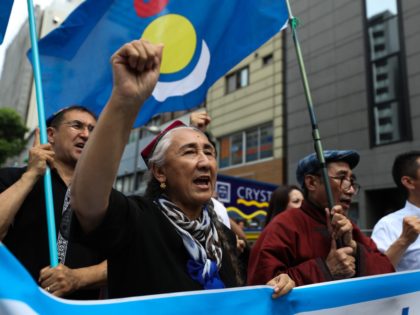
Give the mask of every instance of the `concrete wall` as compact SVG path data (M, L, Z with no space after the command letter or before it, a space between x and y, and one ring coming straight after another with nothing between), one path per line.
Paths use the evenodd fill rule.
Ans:
M358 197L359 209L358 223L363 227L371 228L388 205L380 200L386 196L386 190L394 187L390 172L394 156L404 151L419 148L420 142L420 110L419 101L420 79L420 36L418 30L420 19L420 3L414 0L401 1L402 10L399 17L403 19L403 32L407 70L407 75L412 132L412 140L375 147L371 145L369 135L368 96L368 81L365 40L364 1L344 0L340 1L326 0L296 0L291 3L293 12L301 21L298 32L305 62L324 148L335 149L357 149L361 155L361 161L355 172L363 189ZM294 179L297 160L313 151L310 123L292 39L288 30L286 44L286 69L287 143L288 173L290 180ZM383 193L374 193L384 189Z
M1 100L0 103L0 107L9 107L15 109L21 116L24 122L26 120L28 109L28 105L30 97L30 90L32 86L33 75L32 74L32 68L26 55L26 53L30 47L29 28L27 20L22 26L14 40L7 49L3 70L1 74L0 89ZM38 33L42 15L38 6L35 10L36 21L38 28Z

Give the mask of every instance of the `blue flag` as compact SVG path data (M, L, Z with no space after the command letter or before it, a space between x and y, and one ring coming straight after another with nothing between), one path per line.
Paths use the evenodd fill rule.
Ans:
M294 314L317 315L366 314L396 315L420 314L420 272L416 271L352 279L298 287L293 289L290 293L274 300L270 297L274 290L269 286L261 286L184 292L107 300L89 301L74 301L57 298L38 287L30 275L0 241L0 314L5 315L23 314L28 315L42 314L79 315L151 314L184 315L209 314L228 315L236 314L247 315L259 314L264 315L275 314L290 315Z
M178 0L87 0L78 7L59 28L49 34L39 42L39 46L45 102L45 111L47 117L62 108L74 104L84 105L99 115L112 91L112 75L109 61L112 54L125 43L142 37L152 42L165 44L159 81L152 95L143 107L136 121L136 126L144 124L156 113L187 109L199 105L205 98L208 88L235 65L287 25L288 14L284 0L211 0L201 1Z
M9 20L13 4L13 0L0 0L0 44L2 44L6 33L7 27Z

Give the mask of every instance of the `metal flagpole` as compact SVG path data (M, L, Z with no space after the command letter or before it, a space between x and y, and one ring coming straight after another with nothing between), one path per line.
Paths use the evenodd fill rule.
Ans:
M32 49L33 68L36 92L37 107L39 128L40 128L40 142L44 144L48 143L46 128L46 124L44 108L40 67L35 21L34 17L33 2L32 0L27 0L28 13L29 19L29 27ZM54 209L51 176L51 171L49 167L47 167L44 177L44 185L46 205L46 212L48 232L50 259L50 263L51 267L56 267L58 264L57 243L56 228L55 226Z
M331 187L328 175L327 166L325 162L319 129L318 128L315 112L314 111L312 99L307 77L304 63L296 29L298 24L297 19L293 16L289 2L289 0L286 0L288 10L289 18L289 22L291 27L293 40L295 45L297 58L298 62L307 102L307 106L310 117L312 128L312 136L313 138L315 151L318 159L321 165L322 175L325 185L329 209L333 209L334 203L332 194Z

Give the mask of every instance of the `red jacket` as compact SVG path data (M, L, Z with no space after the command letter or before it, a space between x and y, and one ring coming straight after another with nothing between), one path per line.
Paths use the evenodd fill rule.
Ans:
M330 250L331 238L327 229L325 212L304 201L300 209L289 209L277 215L263 231L252 249L248 267L248 281L249 285L265 284L280 273L286 273L295 281L297 286L334 280L325 262ZM363 234L357 226L353 223L353 239L357 242L356 267L356 277L395 272L394 268L388 258L378 250L374 242L368 237Z

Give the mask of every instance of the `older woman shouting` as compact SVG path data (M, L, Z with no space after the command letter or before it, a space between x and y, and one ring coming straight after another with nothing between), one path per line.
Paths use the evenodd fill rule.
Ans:
M217 167L215 149L202 132L190 127L183 127L176 123L158 136L142 153L152 175L145 197L127 197L112 188L122 154L136 116L145 100L149 97L157 82L163 47L139 40L122 46L112 57L114 84L112 94L78 163L71 190L71 205L78 219L74 228L81 228L77 235L85 234L82 238L93 246L100 248L108 256L108 284L110 297L119 297L238 286L242 283L237 271L235 236L217 220L210 200L214 190ZM269 282L274 288L273 298L288 293L295 283L284 273Z

